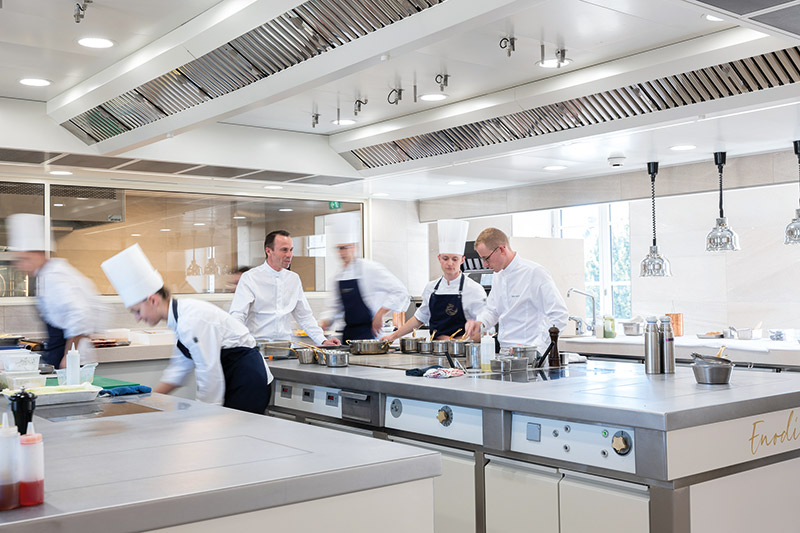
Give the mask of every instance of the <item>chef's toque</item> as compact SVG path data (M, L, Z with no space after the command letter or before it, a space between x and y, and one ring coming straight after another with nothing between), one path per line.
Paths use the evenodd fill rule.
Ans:
M42 215L27 213L19 213L8 216L6 220L9 236L9 249L13 251L48 251L45 241L45 219Z
M329 238L328 243L335 245L359 243L361 240L360 213L356 211L353 212L341 213L333 215L329 215L332 220L332 224L328 233Z
M463 220L443 219L437 222L438 230L439 254L455 254L464 255L469 223Z
M164 284L161 276L152 266L139 244L135 244L103 262L101 267L121 298L126 309L143 301L162 288Z

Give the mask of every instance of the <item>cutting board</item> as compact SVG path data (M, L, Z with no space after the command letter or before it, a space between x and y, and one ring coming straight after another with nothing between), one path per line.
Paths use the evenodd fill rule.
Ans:
M93 380L92 384L106 389L119 387L136 386L140 384L116 379L98 376L95 376ZM47 382L47 386L56 386L58 383L57 378L53 377L54 378L48 378Z

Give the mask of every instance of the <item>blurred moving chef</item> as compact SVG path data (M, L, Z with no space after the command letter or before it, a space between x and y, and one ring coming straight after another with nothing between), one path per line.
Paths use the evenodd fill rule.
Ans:
M549 327L554 326L563 331L568 322L568 310L550 274L539 264L520 257L511 249L507 235L497 228L486 228L475 240L474 246L485 266L493 270L492 288L487 299L487 306L476 319L467 322L467 332L471 337L481 331L481 325L488 329L499 322L498 339L502 348L518 345L533 346L543 353L550 344Z
M343 342L350 340L373 339L377 337L383 326L383 318L388 311L405 312L409 304L409 294L402 282L379 263L357 257L357 244L360 240L361 231L358 217L342 216L337 219L331 237L343 266L341 270L333 277L333 297L329 302L321 324L326 330L334 321L344 319Z
M291 340L291 332L289 317L293 317L298 324L317 345L339 344L338 339L326 340L323 332L313 315L303 291L302 283L299 275L289 270L293 256L293 245L291 235L286 230L276 230L267 235L264 243L266 258L264 263L243 273L236 288L229 310L230 315L245 325L257 339Z
M66 365L65 353L74 345L80 351L82 364L96 361L95 350L89 336L105 328L105 318L108 314L101 301L93 283L64 259L49 257L45 240L46 232L44 215L20 213L10 215L6 220L9 233L9 248L13 251L15 267L31 276L36 276L37 309L47 328L47 340L41 362L63 369Z
M161 276L153 267L139 245L135 244L102 263L101 267L127 307L139 322L143 320L152 327L164 320L177 336L176 348L154 392L166 394L183 385L191 369L195 370L198 400L248 412L263 414L266 410L270 395L271 372L256 346L256 341L244 325L216 306L206 301L185 298L178 300L171 298Z
M486 304L486 293L482 286L461 272L460 267L464 260L464 252L469 223L467 221L445 219L437 221L439 253L437 257L440 263L443 274L440 278L430 281L426 286L422 294L422 304L417 310L412 318L396 331L385 338L392 341L427 323L430 331L436 333L436 339L445 339L458 332L464 332L467 320L475 320ZM478 340L479 331L474 340Z

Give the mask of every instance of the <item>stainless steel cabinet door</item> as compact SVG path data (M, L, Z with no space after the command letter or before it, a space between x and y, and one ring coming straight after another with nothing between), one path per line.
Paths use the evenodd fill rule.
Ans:
M484 469L485 481L486 533L513 533L518 532L559 533L559 502L558 485L561 475L558 470L487 455L489 462Z

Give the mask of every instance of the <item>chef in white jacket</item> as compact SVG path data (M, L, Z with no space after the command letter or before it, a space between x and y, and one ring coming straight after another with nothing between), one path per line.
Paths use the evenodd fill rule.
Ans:
M275 230L267 235L264 243L266 259L264 263L243 273L237 285L229 310L231 316L245 324L255 337L260 339L291 340L290 316L294 319L297 323L317 345L338 344L338 339L327 340L313 315L303 291L302 283L299 275L289 270L293 256L293 242L290 234L284 230Z
M267 407L270 395L271 372L256 346L256 341L244 325L216 306L206 301L184 298L178 300L171 298L161 276L153 267L137 243L103 262L101 266L125 305L134 315L137 320L154 327L164 319L177 336L177 344L169 363L154 391L165 395L183 385L189 373L194 369L197 385L197 400L262 415Z
M350 340L375 339L383 326L384 315L389 311L404 312L409 306L409 294L402 282L379 263L357 257L357 244L360 239L360 228L355 217L348 218L342 217L336 225L331 236L343 266L333 279L333 295L328 304L321 324L323 328L329 327L333 321L343 318L345 324L342 337L342 343Z
M444 219L438 221L438 257L443 275L427 284L422 293L422 304L416 311L414 316L396 331L385 338L392 341L427 323L430 331L436 332L436 339L445 339L458 332L463 332L468 320L476 320L479 313L486 307L486 293L482 286L462 273L460 267L463 262L467 234L469 225L467 221ZM474 340L478 340L477 334Z
M94 284L68 263L65 259L48 257L48 247L45 241L45 218L39 214L19 213L10 215L6 220L9 233L9 248L13 251L15 267L36 278L37 309L47 328L48 337L41 361L59 368L66 367L66 353L74 344L80 352L82 364L96 361L95 350L89 336L104 329L107 312L100 300Z
M539 264L521 257L510 248L507 235L497 228L487 228L476 238L474 246L485 266L493 270L492 288L487 300L487 306L478 316L476 320L467 322L467 332L471 336L481 331L481 326L492 327L499 322L498 339L502 348L518 345L535 346L541 353L550 345L549 328L554 326L563 331L568 322L568 313L565 303L549 273Z

